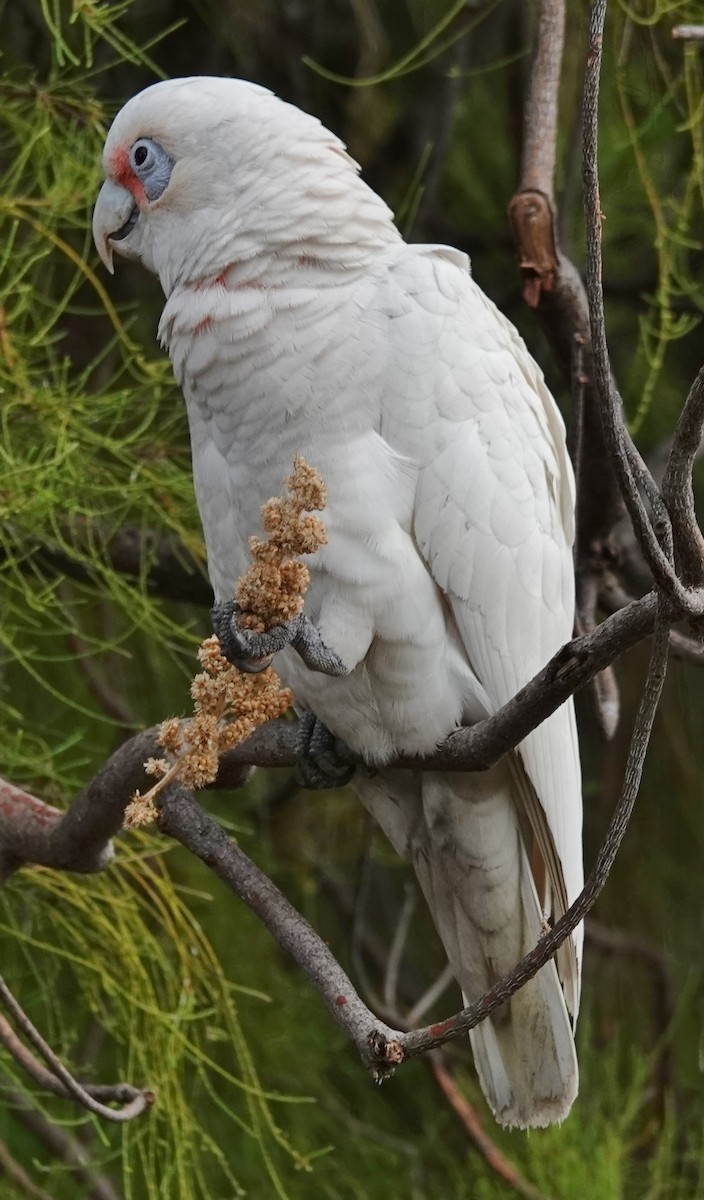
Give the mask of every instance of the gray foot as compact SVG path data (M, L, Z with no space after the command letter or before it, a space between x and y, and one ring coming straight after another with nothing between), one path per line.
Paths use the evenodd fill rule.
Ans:
M310 710L304 710L300 717L296 740L297 772L299 780L306 788L318 790L343 787L351 779L355 771L355 766L350 762L348 749Z
M326 646L317 628L303 613L282 624L260 634L237 626L238 606L233 600L215 605L211 612L213 628L219 639L223 654L240 670L251 673L258 673L270 665L272 655L289 644L293 647L309 669L333 676L342 676L348 673L340 658Z

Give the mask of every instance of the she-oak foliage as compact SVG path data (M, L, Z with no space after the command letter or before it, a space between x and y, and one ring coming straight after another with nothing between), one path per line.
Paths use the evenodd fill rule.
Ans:
M110 116L126 96L161 73L186 71L169 39L139 50L155 36L137 4L27 3L5 8L0 96L0 418L1 696L2 774L60 805L70 798L128 729L186 709L195 647L208 628L204 611L154 598L146 588L147 553L137 580L110 566L109 539L125 526L176 537L188 562L203 566L202 542L193 498L184 412L166 360L154 347L153 325L138 326L132 296L150 286L142 273L108 288L90 247L88 203L97 191L100 151ZM91 1127L89 1157L125 1197L287 1196L368 1197L387 1195L390 1178L399 1196L499 1199L508 1189L472 1151L421 1062L381 1090L371 1088L318 1004L258 927L204 872L155 837L139 833L120 842L116 867L85 879L35 868L16 875L0 897L3 973L53 1047L95 1081L124 1078L158 1093L150 1115L119 1129ZM704 190L702 51L663 49L671 24L696 19L696 4L654 5L613 6L609 48L611 77L605 100L602 187L609 206L604 253L613 284L613 335L632 415L651 444L664 438L700 353L701 237ZM685 1124L668 1092L660 1115L652 1109L648 997L594 959L581 1034L582 1098L568 1124L528 1139L496 1133L497 1143L545 1196L674 1198L702 1195L701 1103L693 1092ZM230 802L211 801L344 957L349 939L349 904L368 842L361 815L347 795L314 797L305 810L276 777L257 781ZM448 218L467 229L477 272L505 309L518 289L504 238L503 206L515 183L516 157L507 150L521 60L502 56L500 4L483 53L470 54L439 194ZM1 1138L56 1200L91 1193L11 1115L18 1092L67 1129L92 1122L65 1103L36 1095L5 1054ZM280 88L287 42L268 39L243 5L231 0L223 46L241 22L251 73ZM397 2L380 8L390 62L441 23L447 6ZM424 60L426 76L390 79L365 138L370 152L421 87L433 87L437 62ZM387 194L411 214L422 211L425 151L386 175ZM349 75L352 68L319 11L305 51ZM360 107L344 89L323 85L350 142L362 143ZM682 996L676 1061L691 1058L698 1033L689 1015L700 972ZM566 51L565 138L575 126L580 35ZM404 870L382 846L374 885L388 904ZM328 0L319 8L357 37L347 5ZM457 1078L473 1103L480 1101L463 1052L457 1051ZM696 779L693 761L672 755L677 780ZM483 139L481 114L490 112L506 134ZM663 868L661 910L672 915L670 868ZM183 14L166 2L158 10L161 31ZM232 55L215 64L216 71L246 72ZM640 843L660 827L646 809ZM199 46L210 37L184 9ZM689 684L688 704L702 703L697 681ZM692 940L673 932L673 943L685 954ZM687 899L700 912L701 895L693 883ZM612 924L629 924L615 903ZM412 950L412 979L424 956ZM586 748L596 792L595 753ZM698 1082L685 1062L684 1087ZM270 22L283 39L276 4Z

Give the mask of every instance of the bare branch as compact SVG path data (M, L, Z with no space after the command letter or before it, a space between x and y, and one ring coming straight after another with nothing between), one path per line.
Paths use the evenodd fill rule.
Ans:
M455 977L448 962L434 981L416 1001L406 1015L406 1023L408 1027L414 1027L421 1021L429 1010L441 997L448 988L455 984Z
M49 866L54 865L54 856L51 849L52 834L64 817L63 813L8 781L0 778L0 885L26 861ZM107 837L93 854L85 856L81 865L73 869L88 872L103 869L112 859L114 853Z
M61 1096L75 1100L90 1112L107 1120L120 1123L131 1120L145 1112L155 1100L154 1092L134 1088L127 1084L92 1086L86 1087L78 1083L43 1038L14 997L4 980L0 976L0 1002L49 1067L49 1072L27 1051L6 1021L0 1017L0 1041L15 1059L39 1086ZM108 1108L103 1100L115 1100L122 1104L121 1109Z
M459 1089L455 1080L440 1056L434 1054L429 1057L429 1067L441 1092L461 1122L469 1137L492 1171L509 1187L527 1200L544 1200L542 1193L522 1177L514 1165L508 1161L485 1131L476 1111Z
M324 999L332 1015L354 1043L364 1063L376 1074L382 1074L408 1059L460 1037L502 1005L547 963L592 907L605 884L629 820L638 793L644 760L666 671L668 639L667 619L659 612L649 670L630 745L623 790L593 870L582 892L557 923L507 976L498 981L484 996L451 1018L411 1032L396 1031L378 1020L360 998L345 973L317 934L274 885L183 788L166 789L160 800L160 828L194 853L248 905L304 971Z
M26 862L37 862L60 870L85 871L99 870L111 861L110 839L121 830L125 809L136 789L146 786L143 762L159 753L156 726L131 737L108 759L63 815L9 784L0 794L0 882ZM387 765L445 771L486 770L520 742L570 696L614 660L653 631L658 603L653 592L607 618L592 632L571 640L515 697L488 719L453 733L433 756L424 759L400 758ZM296 762L296 723L279 719L259 728L248 740L223 756L214 788L238 788L247 780L249 767L293 767ZM31 837L25 830L29 822Z
M383 989L383 1000L385 1008L389 1010L396 1009L398 1001L398 987L399 973L411 926L416 906L417 896L414 886L408 885L398 917L396 927L387 958L386 968Z
M52 1200L49 1193L35 1183L21 1164L14 1158L5 1142L0 1139L0 1175L4 1175L8 1179L31 1200Z
M14 1117L44 1146L47 1151L56 1157L74 1173L76 1178L89 1189L85 1194L87 1200L122 1200L120 1194L109 1179L90 1162L89 1154L79 1140L57 1125L53 1124L38 1110L31 1107L27 1098L18 1091L6 1089L3 1094L4 1101L12 1109Z
M701 445L704 428L704 367L702 367L693 383L682 410L676 428L662 484L662 495L671 518L675 551L683 581L690 586L700 586L704 578L704 540L696 518L692 474L695 461Z
M521 176L521 190L534 190L543 193L552 206L559 107L558 100L565 27L565 0L538 0L536 7L536 37L531 67L530 80L526 99Z
M677 576L671 561L671 530L668 517L655 483L633 444L624 422L622 402L611 373L605 332L601 248L601 214L598 172L598 102L606 0L593 0L591 9L588 56L584 90L583 128L584 132L583 171L587 249L587 268L586 273L595 382L606 444L640 547L656 582L684 615L697 616L704 614L704 591L686 588ZM644 489L651 504L657 529L652 524L638 489Z
M594 867L580 895L555 925L506 977L500 980L480 999L455 1016L404 1036L402 1042L404 1058L413 1057L466 1033L513 995L552 958L561 944L589 912L604 887L629 821L639 788L643 765L655 714L664 682L667 660L667 625L660 621L656 630L647 680L632 735L622 792Z
M394 1044L400 1034L377 1020L362 1001L337 961L306 920L294 909L275 885L242 851L184 789L173 787L159 796L161 830L176 839L198 857L246 903L271 932L281 946L290 953L324 999L331 1014L354 1042L364 1062L370 1067L374 1066L375 1056L372 1050L372 1034Z
M516 746L571 695L587 683L601 670L653 631L657 609L657 599L653 592L606 618L592 633L575 638L559 651L540 672L494 715L470 727L460 729L450 735L434 755L424 758L397 758L390 766L444 771L485 770L495 764L503 755ZM248 762L263 766L292 766L295 762L295 727L287 722L276 722L260 729L246 742L224 756L216 786L227 786L228 770Z
M565 14L564 0L540 0L536 7L536 39L524 111L523 150L519 190L509 204L509 215L517 245L526 301L533 308L572 396L573 407L569 444L577 485L575 555L578 624L576 632L591 632L597 621L595 602L603 559L608 556L611 531L623 513L623 503L613 472L604 468L606 456L601 424L591 381L591 350L587 296L578 271L560 251L554 195L554 181ZM619 714L619 696L613 672L607 667L604 674L595 676L592 686L598 721L607 737L615 731Z
M699 667L704 666L704 644L701 639L697 640L682 633L676 629L670 629L669 638L670 653L672 657ZM610 613L616 612L632 603L635 598L627 592L613 573L610 572L604 576L599 596L599 606L603 612Z

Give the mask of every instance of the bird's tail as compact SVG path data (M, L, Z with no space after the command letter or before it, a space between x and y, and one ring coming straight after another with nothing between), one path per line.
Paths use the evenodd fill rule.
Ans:
M475 1000L537 943L543 928L543 918L512 793L509 771L503 763L483 774L382 772L372 780L360 781L360 794L398 851L410 856L465 1002ZM502 1007L469 1033L479 1079L494 1116L503 1125L523 1128L547 1125L565 1118L577 1094L578 1070L572 1028L555 964L550 962Z
M470 1032L470 1040L482 1089L497 1120L503 1125L521 1128L545 1126L563 1120L568 1114L578 1091L578 1067L571 1023L554 961L550 962L514 995L508 1003ZM541 916L530 871L525 861L522 873L524 880L523 917L524 927L529 935L520 954L525 953L535 945L541 933ZM471 1001L465 994L465 1004Z

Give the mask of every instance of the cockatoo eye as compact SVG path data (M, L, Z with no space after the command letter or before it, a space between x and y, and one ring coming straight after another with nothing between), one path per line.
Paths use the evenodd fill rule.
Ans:
M174 161L158 142L148 138L141 138L134 142L129 152L130 164L135 174L142 184L148 199L153 202L160 197L170 181Z

